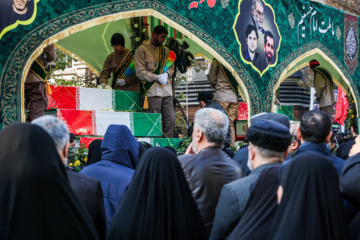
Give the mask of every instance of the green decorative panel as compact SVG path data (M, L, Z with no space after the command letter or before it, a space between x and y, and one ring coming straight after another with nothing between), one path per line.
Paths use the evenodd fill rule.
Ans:
M114 90L112 94L113 100L113 104L114 110L119 111L129 111L142 112L141 105L141 93L139 92L124 91L118 90Z
M131 131L133 132L134 136L143 137L161 137L162 135L162 121L161 114L151 113L130 113L130 117Z

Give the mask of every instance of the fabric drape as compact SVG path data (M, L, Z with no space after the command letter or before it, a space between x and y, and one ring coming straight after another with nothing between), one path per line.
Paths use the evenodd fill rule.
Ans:
M107 239L138 240L152 239L161 240L195 240L207 239L204 225L201 218L200 213L193 198L179 162L174 154L166 149L157 147L146 150L140 160L130 186L115 215L112 220L108 234Z
M75 239L79 240L98 239L97 233L89 215L84 207L76 197L69 185L65 172L64 166L61 161L52 139L43 129L38 126L30 124L17 124L7 127L1 131L0 136L0 239L9 239L13 240L20 239Z
M280 183L283 188L283 194L281 202L278 207L268 239L285 240L301 240L305 239L310 240L333 240L348 239L347 234L345 217L343 204L339 190L337 173L332 163L325 157L313 152L299 154L282 169L280 177Z

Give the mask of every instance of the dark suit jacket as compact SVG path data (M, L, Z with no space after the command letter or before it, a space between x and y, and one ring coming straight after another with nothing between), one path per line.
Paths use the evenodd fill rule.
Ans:
M83 175L77 173L69 170L66 170L69 181L71 187L76 195L79 199L84 205L88 211L98 232L100 239L105 239L106 231L106 221L102 190L101 187L101 183L99 180Z

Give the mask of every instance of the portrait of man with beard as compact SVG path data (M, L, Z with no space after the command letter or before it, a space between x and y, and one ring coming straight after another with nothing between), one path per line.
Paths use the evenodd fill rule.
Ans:
M267 66L273 63L275 59L274 58L275 48L274 50L275 44L275 40L273 35L270 31L266 31L264 37L264 50L265 56L263 60L261 62L261 67L260 71L262 71L267 68Z
M29 20L32 16L34 12L34 0L3 0L0 6L1 11L0 16L0 38L3 34L3 30L9 26L14 24L18 21L24 21L22 22ZM7 30L10 30L16 27L16 26L9 29ZM19 24L23 24L25 23L21 23Z

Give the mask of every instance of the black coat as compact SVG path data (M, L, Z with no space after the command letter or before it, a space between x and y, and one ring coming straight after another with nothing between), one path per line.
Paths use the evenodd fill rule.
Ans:
M105 239L106 231L106 221L102 190L101 187L101 183L99 180L83 175L77 173L69 170L66 171L69 180L70 186L73 190L78 198L83 203L91 217L94 224L99 235L100 239Z
M189 154L178 157L184 171L186 179L189 184L191 191L199 209L209 235L210 235L215 215L215 211L220 195L223 186L228 183L241 178L243 175L240 165L219 148L215 147L210 147L202 150L196 154Z

